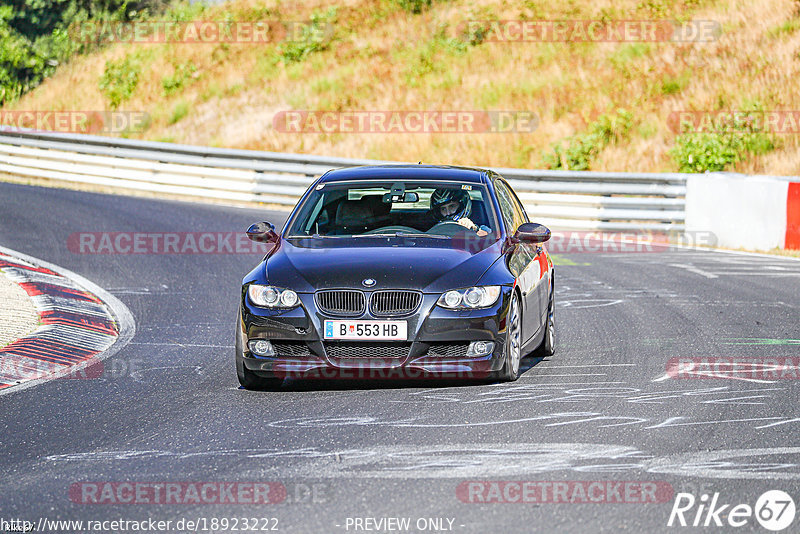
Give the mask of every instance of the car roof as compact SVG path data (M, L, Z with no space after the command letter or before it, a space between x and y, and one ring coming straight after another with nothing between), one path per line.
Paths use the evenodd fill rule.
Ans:
M343 181L372 180L434 180L455 181L473 183L485 183L489 171L483 169L466 167L452 166L422 165L406 164L404 165L384 165L364 166L336 169L328 172L321 177L319 183L325 183Z

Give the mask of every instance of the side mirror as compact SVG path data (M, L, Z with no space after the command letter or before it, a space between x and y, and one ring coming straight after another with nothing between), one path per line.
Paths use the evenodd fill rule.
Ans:
M274 225L267 222L259 222L250 226L246 232L249 239L256 242L267 243L277 243L279 240L279 236L274 229Z
M520 225L514 236L514 240L518 242L529 243L542 243L548 241L551 236L551 232L546 226L536 223L525 223Z

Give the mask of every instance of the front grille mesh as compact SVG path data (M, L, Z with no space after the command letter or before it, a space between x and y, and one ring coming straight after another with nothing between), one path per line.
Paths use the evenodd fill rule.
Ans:
M469 343L432 343L429 348L427 354L428 357L439 358L462 358L466 356L469 345Z
M359 316L364 313L365 307L365 297L362 291L354 290L324 290L316 293L316 302L319 309L324 313L330 315L347 317L350 316Z
M276 341L272 341L272 344L275 351L276 355L280 356L301 357L307 357L311 355L308 345L304 342Z
M419 307L422 297L420 293L413 291L389 290L384 290L373 293L370 299L370 311L375 316L391 316L404 315L412 313Z
M402 359L409 355L411 343L381 343L359 342L333 342L324 344L325 351L330 358L343 359L366 358Z

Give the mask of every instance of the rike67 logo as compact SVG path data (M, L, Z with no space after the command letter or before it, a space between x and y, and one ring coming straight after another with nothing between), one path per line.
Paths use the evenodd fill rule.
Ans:
M701 527L718 526L740 527L750 524L753 516L762 527L771 531L782 531L792 524L795 516L795 504L791 496L782 490L771 490L762 494L756 501L753 507L744 503L735 505L720 502L720 493L714 493L712 497L704 493L698 500L692 493L677 493L668 521L667 526L686 526Z

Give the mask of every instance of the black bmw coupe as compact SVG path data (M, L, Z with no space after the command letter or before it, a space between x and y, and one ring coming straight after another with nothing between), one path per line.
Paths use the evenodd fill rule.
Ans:
M390 165L331 170L314 182L296 205L280 235L269 222L253 224L247 232L250 239L272 245L267 255L243 280L236 336L236 366L239 382L248 390L276 386L286 377L397 378L451 377L516 380L520 373L520 361L526 354L553 355L555 347L553 264L544 246L551 233L545 226L530 222L519 199L505 180L494 171L450 166Z

